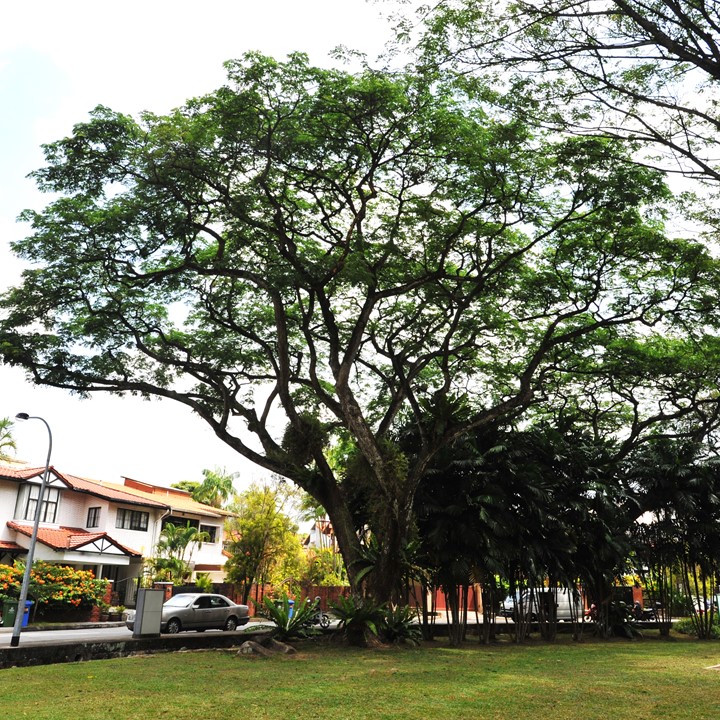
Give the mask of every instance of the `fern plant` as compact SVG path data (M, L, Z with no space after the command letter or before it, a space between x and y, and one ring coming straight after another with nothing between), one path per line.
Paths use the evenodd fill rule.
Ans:
M399 606L395 608L388 608L385 612L381 634L386 641L398 644L404 643L414 645L418 645L422 639L422 630L417 617L417 612L408 606Z
M318 634L319 631L312 626L312 620L316 612L318 603L307 598L292 605L290 599L286 594L277 600L267 597L263 598L263 615L274 622L276 627L275 636L282 641L298 638L304 638Z
M344 634L349 644L354 645L366 645L378 637L384 626L385 616L385 606L374 602L370 599L353 596L341 597L331 605L332 611L339 621L338 630Z

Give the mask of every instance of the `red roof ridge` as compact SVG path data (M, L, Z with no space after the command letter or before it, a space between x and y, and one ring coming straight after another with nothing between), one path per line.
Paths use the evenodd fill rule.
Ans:
M39 527L37 537L38 541L54 549L64 550L77 548L103 537L124 552L131 555L141 557L142 553L126 546L116 540L105 531L92 532L79 528L64 526ZM33 525L26 525L12 521L6 521L8 527L29 537L32 535Z

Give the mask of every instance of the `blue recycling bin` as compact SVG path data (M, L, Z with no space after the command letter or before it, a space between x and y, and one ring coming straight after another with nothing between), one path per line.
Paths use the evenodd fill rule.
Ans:
M23 628L28 626L29 620L30 609L34 603L34 601L26 601L21 625Z
M291 599L288 600L289 608L288 617L292 619L294 612L294 605L295 601Z

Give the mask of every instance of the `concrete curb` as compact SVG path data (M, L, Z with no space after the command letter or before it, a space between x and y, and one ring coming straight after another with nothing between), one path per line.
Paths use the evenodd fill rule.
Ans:
M185 633L148 638L130 638L123 640L105 642L65 643L0 648L0 669L115 658L139 654L147 654L185 650L237 648L248 640L260 641L273 632L269 630L259 630L252 632L235 632L209 635L201 634Z

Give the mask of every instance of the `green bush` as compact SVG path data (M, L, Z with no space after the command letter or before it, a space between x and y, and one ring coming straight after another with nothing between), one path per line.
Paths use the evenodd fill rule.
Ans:
M405 643L416 645L422 640L422 631L421 627L417 621L417 615L415 611L407 606L401 606L394 609L390 608L386 610L381 634L385 640L396 644Z
M195 580L195 586L198 592L204 592L209 593L213 592L213 583L210 578L209 573L197 573Z
M339 620L338 630L344 634L349 644L358 646L365 645L379 638L380 632L384 628L386 610L384 605L375 603L371 600L354 596L341 596L336 603L331 604L332 612Z
M286 594L281 597L275 599L267 597L263 598L263 604L262 615L273 621L277 627L275 635L278 639L284 641L296 638L303 638L318 634L318 630L313 627L311 623L317 609L317 601L311 601L307 598L295 603L292 614L290 608L290 599Z
M697 637L697 628L690 617L683 618L673 623L673 629L679 633L690 636ZM720 639L720 617L716 614L715 614L708 639Z
M96 579L93 572L68 566L57 565L38 560L33 565L30 575L30 582L28 590L28 597L40 605L51 606L63 606L88 608L98 604L104 596L108 581ZM18 561L12 566L0 565L0 600L18 598L25 568L24 563Z

